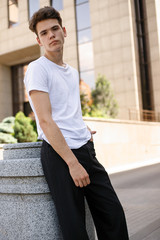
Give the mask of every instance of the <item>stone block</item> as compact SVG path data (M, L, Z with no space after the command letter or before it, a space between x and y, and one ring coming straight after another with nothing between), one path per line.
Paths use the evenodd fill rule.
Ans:
M44 176L40 160L41 142L29 143L7 144L3 146L4 152L3 160L0 161L0 233L0 239L7 240L14 240L12 239L20 240L24 239L29 240L50 240L57 239L61 240L63 239L60 227L58 221L57 215L54 203L54 199L52 199L49 189ZM92 240L96 239L93 222L87 203L86 204L86 224L89 237Z

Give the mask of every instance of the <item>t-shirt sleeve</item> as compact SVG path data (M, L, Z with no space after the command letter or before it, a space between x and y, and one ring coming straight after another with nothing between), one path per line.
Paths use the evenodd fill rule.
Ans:
M28 66L24 80L24 81L28 95L31 90L36 90L40 91L49 92L48 86L47 73L43 66L39 64L35 63L32 63Z

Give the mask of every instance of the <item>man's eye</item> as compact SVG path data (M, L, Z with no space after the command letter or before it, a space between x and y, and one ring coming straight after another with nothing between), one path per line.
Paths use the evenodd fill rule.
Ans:
M52 30L54 31L60 29L57 27L53 27Z
M42 36L47 34L45 33L47 32L45 32L41 33Z

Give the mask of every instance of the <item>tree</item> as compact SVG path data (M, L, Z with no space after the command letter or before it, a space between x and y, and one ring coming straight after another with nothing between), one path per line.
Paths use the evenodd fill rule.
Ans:
M118 104L114 96L113 92L111 88L110 83L106 78L105 76L101 75L99 75L97 79L95 89L92 90L92 96L93 104L91 107L91 115L92 117L94 112L94 116L96 111L101 115L105 117L109 117L114 118L117 116L118 112Z

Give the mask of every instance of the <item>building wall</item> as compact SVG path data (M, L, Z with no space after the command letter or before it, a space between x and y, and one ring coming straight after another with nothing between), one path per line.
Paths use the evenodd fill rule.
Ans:
M0 14L0 22L3 22L3 24L1 23L0 27L1 33L3 30L3 34L0 35L0 56L1 54L0 63L2 63L8 65L12 65L30 60L30 55L34 55L33 49L28 53L27 49L36 45L35 38L35 36L29 31L28 26L28 11L27 0L21 0L23 1L19 1L19 23L16 27L8 28L8 20L7 5L7 1L0 1L0 10L2 14Z
M8 28L8 20L7 5L7 1L0 1L0 31L4 34L0 34L0 65L1 63L0 72L0 121L5 117L12 115L12 96L11 73L11 66L22 63L29 62L35 59L40 56L40 51L38 46L35 41L35 36L29 31L28 26L28 13L27 0L19 1L19 25L12 28Z
M95 66L96 78L99 73L105 75L107 79L111 81L111 85L113 89L120 108L118 118L127 119L129 115L128 114L128 108L135 108L139 109L140 104L139 99L138 93L137 76L135 62L135 52L137 51L137 47L134 42L132 14L130 1L111 1L113 0L103 1L94 0L90 1L92 26L93 42L94 52Z
M150 48L151 66L152 80L153 84L153 88L154 96L153 94L154 99L155 111L160 112L160 84L159 80L160 76L160 0L149 0L151 1L146 1L147 13L148 20L149 40Z
M8 116L12 115L12 95L11 80L11 76L10 67L4 65L0 65L0 121L4 118Z
M134 0L129 0L128 3L129 5L130 15L131 33L130 31L131 36L132 46L132 57L133 55L132 64L134 73L133 76L135 88L136 100L136 105L134 106L130 106L131 111L133 107L133 109L136 109L137 113L136 118L137 116L136 120L140 120L140 114L139 110L144 108L142 106L142 101L141 84L140 74L139 61L138 43L137 38L136 21L135 11Z
M134 0L89 0L90 4L91 26L93 43L95 74L95 78L97 78L98 74L104 74L110 82L119 105L119 113L118 118L123 119L129 119L129 109L136 109L138 110L142 108L142 103L138 51L135 20ZM19 3L19 25L12 28L8 28L7 1L0 1L0 29L2 34L0 34L0 63L7 72L5 79L8 78L3 84L5 89L8 85L7 84L11 82L10 71L10 66L29 62L37 58L43 54L43 48L39 47L36 41L36 37L28 28L28 7L27 0L21 0ZM155 109L156 111L160 111L160 86L158 82L160 71L159 65L160 63L159 49L160 45L160 22L159 20L160 0L151 0L146 1L150 48L151 64ZM76 34L76 26L74 0L63 0L64 9L60 11L63 20L63 24L66 28L68 35L65 40L64 55L64 61L78 69L77 39ZM12 102L10 101L9 105L6 105L1 111L0 119L7 114L12 114ZM40 0L40 8L49 4L50 0ZM8 111L4 110L8 107Z
M132 167L137 166L156 163L156 162L160 162L160 123L154 123L122 120L102 120L90 118L85 118L86 123L92 130L96 130L97 132L94 136L94 143L97 155L97 159L103 164L107 171L111 172L118 171Z

